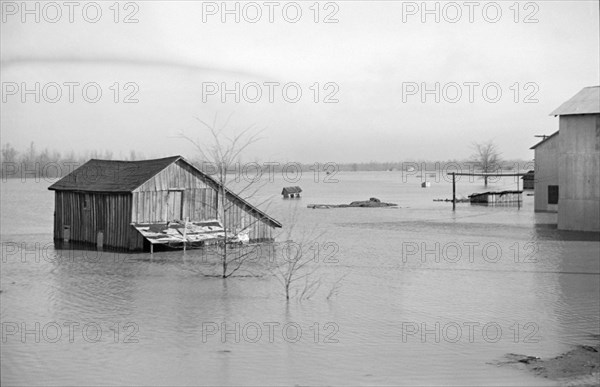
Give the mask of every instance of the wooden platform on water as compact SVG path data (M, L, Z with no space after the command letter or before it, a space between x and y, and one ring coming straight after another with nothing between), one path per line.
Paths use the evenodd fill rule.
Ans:
M475 204L517 204L522 202L522 191L514 191L501 191L493 192L493 191L481 193L476 193L469 195L470 203Z

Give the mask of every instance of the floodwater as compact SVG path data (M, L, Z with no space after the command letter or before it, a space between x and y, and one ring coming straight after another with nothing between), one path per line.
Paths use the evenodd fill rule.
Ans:
M293 218L295 236L305 231L322 234L313 249L315 270L308 278L321 281L319 289L308 299L286 302L281 284L255 261L237 276L225 280L207 275L218 271L218 265L197 250L160 252L150 255L71 250L55 251L52 242L53 193L47 189L51 181L2 181L2 241L1 290L2 350L1 381L3 385L472 385L552 385L517 368L496 366L508 352L545 357L559 355L577 344L591 344L600 332L600 244L597 234L556 231L556 214L534 214L532 196L524 196L523 208L458 205L454 213L450 203L432 201L451 197L451 183L439 176L430 178L432 188L422 189L417 177L404 178L401 172L336 173L337 182L324 182L325 175L304 174L299 182L290 183L277 176L262 188L255 202L271 198L269 213L284 224L283 240ZM400 208L373 208L307 209L306 204L339 204L373 197L399 204ZM482 182L461 180L456 185L459 197L484 190ZM300 185L305 190L301 199L284 201L278 194L285 185ZM514 177L493 183L490 189L516 189ZM295 282L301 289L305 279Z

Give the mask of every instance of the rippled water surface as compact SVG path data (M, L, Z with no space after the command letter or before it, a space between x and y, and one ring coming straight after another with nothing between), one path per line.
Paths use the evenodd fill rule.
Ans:
M283 200L277 195L286 183L279 177L262 188L256 202L272 197L268 212L285 225L284 235L296 213L295 236L307 230L323 234L318 241L319 250L311 279L320 279L320 289L308 300L286 303L280 283L257 262L251 262L240 276L224 280L206 275L219 271L213 260L197 251L173 251L148 254L98 253L94 251L55 250L52 241L53 195L47 188L52 182L11 180L2 183L2 233L1 310L2 326L2 385L376 385L452 384L457 385L538 385L550 383L513 368L495 366L508 352L553 357L570 349L572 345L590 343L599 332L600 246L597 234L556 231L556 215L533 213L533 197L525 195L523 207L487 207L458 204L454 213L450 204L432 200L451 196L451 183L432 177L432 188L422 189L414 176L404 182L400 172L337 173L338 183L315 182L314 176L304 176L299 183L305 191L301 200ZM399 204L399 209L359 208L315 210L305 208L310 203L344 203L374 197ZM458 195L484 191L481 181L459 181ZM492 188L516 189L514 179L495 182Z

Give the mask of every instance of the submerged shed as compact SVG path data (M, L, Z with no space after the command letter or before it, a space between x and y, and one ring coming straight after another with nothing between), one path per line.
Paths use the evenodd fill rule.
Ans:
M535 173L534 170L529 170L525 175L520 178L523 180L523 189L528 190L533 190L534 188Z
M282 194L284 199L286 199L290 197L292 198L296 197L300 197L300 192L301 194L302 190L299 186L292 186L288 187L284 187L281 194Z
M201 224L218 218L219 184L215 179L195 167L180 155L159 159L136 161L120 161L92 159L48 188L55 191L54 240L59 242L65 240L77 243L99 245L110 248L126 250L149 250L149 239L138 230L154 225L168 226L169 222L187 220ZM224 205L230 208L226 216L227 232L236 234L244 232L250 241L273 241L272 229L281 227L280 223L228 189L225 188L226 196Z

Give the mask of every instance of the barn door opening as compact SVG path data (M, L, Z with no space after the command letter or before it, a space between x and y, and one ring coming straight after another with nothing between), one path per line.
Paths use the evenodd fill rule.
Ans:
M183 220L183 191L179 190L168 190L167 207L167 221L179 220Z

